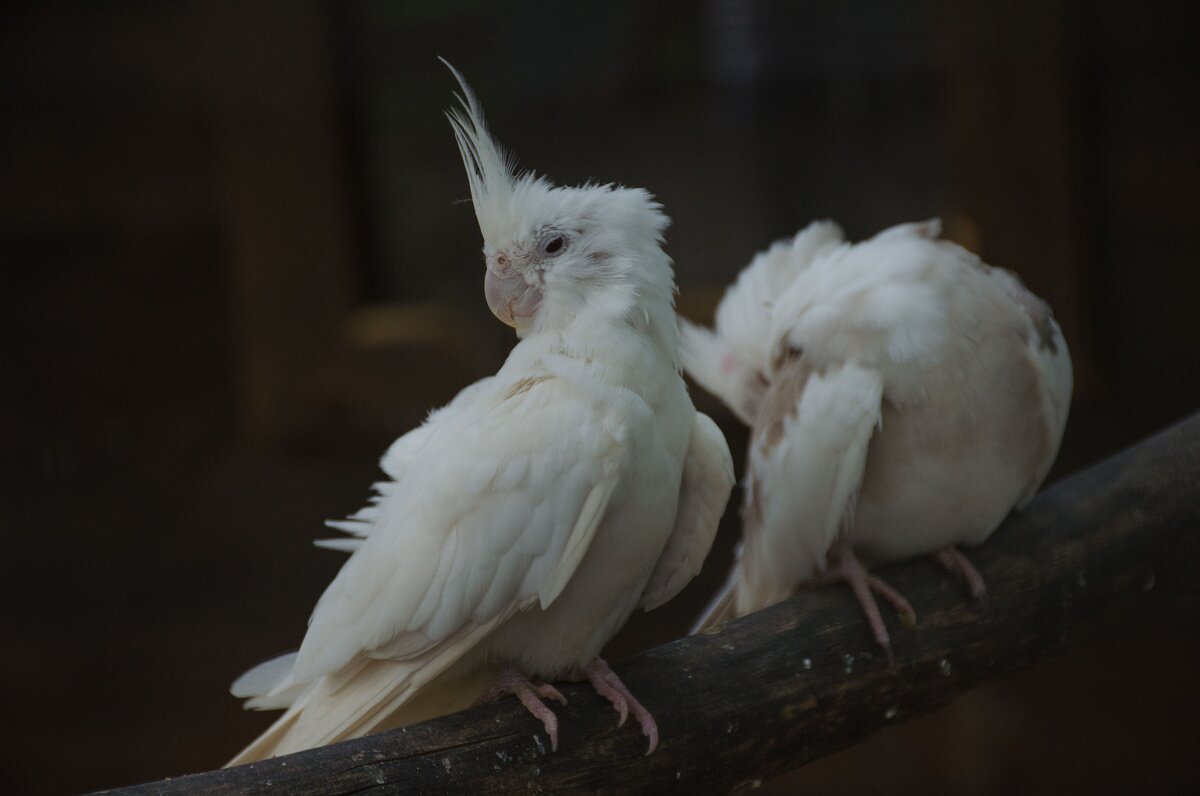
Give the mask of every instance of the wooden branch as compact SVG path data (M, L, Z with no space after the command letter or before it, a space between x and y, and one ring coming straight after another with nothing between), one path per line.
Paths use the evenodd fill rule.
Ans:
M1200 414L1046 491L971 556L991 587L987 606L971 605L959 584L925 560L885 569L886 577L911 599L920 619L916 629L893 632L896 666L889 667L873 643L858 608L846 589L823 588L732 623L719 632L681 639L629 659L616 669L658 719L663 741L658 751L646 757L644 740L632 725L616 729L613 711L584 684L563 687L571 703L559 709L561 744L553 753L538 724L512 699L398 730L233 769L219 770L113 791L132 794L251 793L341 794L375 789L391 793L666 792L740 790L860 740L886 725L935 709L978 683L1027 667L1042 654L1079 635L1083 621L1118 603L1132 608L1194 580L1200 567Z

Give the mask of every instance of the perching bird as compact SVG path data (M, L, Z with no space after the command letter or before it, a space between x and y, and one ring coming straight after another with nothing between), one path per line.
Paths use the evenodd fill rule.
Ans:
M542 698L563 699L548 681L587 678L624 718L632 712L654 750L659 733L653 718L598 655L637 606L649 610L672 598L700 569L735 480L729 448L713 421L695 411L680 372L672 266L660 245L668 219L646 190L611 186L558 187L530 173L519 174L488 133L476 98L452 66L461 87L460 108L448 113L466 167L474 208L484 238L486 303L521 339L497 374L472 385L389 448L380 465L391 480L377 486L373 504L336 526L354 536L323 544L352 553L318 602L300 650L243 674L231 690L253 709L288 708L279 720L231 762L237 764L309 748L448 713L501 693L512 693L542 722L554 748L558 742L557 718Z
M697 625L699 629L777 603L801 585L843 580L853 588L879 644L890 654L889 636L871 592L894 604L907 624L916 618L906 599L862 566L929 554L965 580L976 598L985 596L984 580L956 546L982 544L1012 509L1029 502L1051 467L1066 424L1073 376L1067 346L1047 304L1024 288L1012 273L988 266L962 247L940 240L939 221L895 226L864 242L849 246L835 223L817 222L758 255L726 292L716 312L716 332L683 322L682 352L686 371L751 427L743 512L744 534L730 579Z

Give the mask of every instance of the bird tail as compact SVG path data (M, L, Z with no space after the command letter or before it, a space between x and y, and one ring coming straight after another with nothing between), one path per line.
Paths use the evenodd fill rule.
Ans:
M737 618L769 607L785 599L793 593L793 589L762 582L756 577L743 558L743 548L738 546L735 563L725 583L713 598L692 627L690 634L705 632Z
M323 677L299 691L281 681L282 691L268 699L266 693L248 701L247 707L282 708L278 697L291 691L296 696L283 715L261 735L227 763L226 767L240 765L362 736L367 734L423 721L471 707L495 679L495 671L486 665L464 671L454 665L439 672L429 672L429 662L377 660L364 658L348 670ZM257 668L239 678L239 684L253 676Z
M691 629L690 634L704 632L727 622L741 614L737 609L739 589L741 582L741 565L735 565L729 577L716 595L710 602Z
M737 359L726 341L713 331L693 323L681 317L679 321L681 362L685 370L698 385L721 400L740 420L748 425L752 424L754 411L761 397L763 387L756 372Z

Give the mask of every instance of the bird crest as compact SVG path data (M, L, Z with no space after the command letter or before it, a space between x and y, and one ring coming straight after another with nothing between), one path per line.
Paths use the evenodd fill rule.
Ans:
M646 328L652 324L674 352L677 331L673 312L674 278L670 260L662 249L663 231L669 223L659 204L645 189L589 182L579 186L558 186L530 171L517 171L513 158L491 137L478 99L460 72L441 58L459 83L458 105L446 111L463 160L491 274L495 267L512 269L493 276L510 279L510 292L520 288L523 302L529 294L525 286L540 292L539 327L562 328L577 321L582 311L612 320L628 316L636 306ZM539 245L558 238L566 241L550 252L540 252ZM499 256L506 264L496 266Z
M461 73L442 57L441 62L450 70L459 84L462 93L454 93L460 105L445 112L452 126L468 177L472 200L478 222L485 240L494 240L513 230L519 222L516 197L527 184L536 182L531 174L518 175L515 170L515 159L496 142L487 128L483 113L477 98Z

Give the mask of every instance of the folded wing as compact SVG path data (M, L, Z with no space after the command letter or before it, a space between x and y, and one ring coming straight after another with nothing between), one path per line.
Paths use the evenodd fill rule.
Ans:
M291 671L259 703L275 705L278 695L308 685L268 735L272 739L236 762L327 743L372 729L465 656L514 612L551 604L573 575L605 513L625 456L624 431L615 415L554 379L541 379L515 390L483 392L433 427L403 479L378 505L379 513L362 542L321 597Z

